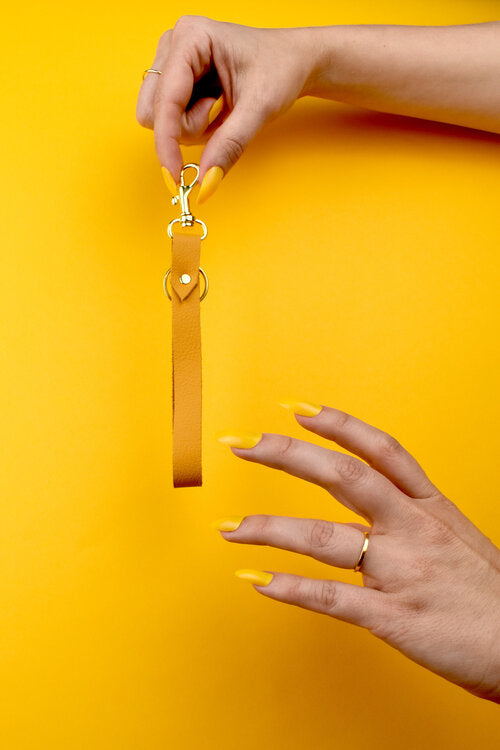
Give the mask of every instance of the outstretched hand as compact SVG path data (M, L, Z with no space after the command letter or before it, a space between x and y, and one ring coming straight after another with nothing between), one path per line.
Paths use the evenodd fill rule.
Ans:
M271 546L305 554L334 567L354 569L365 541L364 531L369 531L369 542L361 569L364 587L325 578L320 580L279 572L241 571L241 575L261 584L254 588L269 597L363 626L416 662L481 697L500 702L500 551L430 480L415 459L390 435L352 416L331 407L304 408L311 416L298 415L301 405L295 404L296 419L305 429L333 441L362 459L284 435L266 433L255 436L239 433L219 437L238 457L280 470L323 487L340 502L364 518L369 525L267 515L254 515L218 520L215 525L227 541Z

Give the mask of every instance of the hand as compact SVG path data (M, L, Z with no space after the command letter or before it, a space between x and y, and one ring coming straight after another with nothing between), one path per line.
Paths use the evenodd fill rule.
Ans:
M257 575L256 590L269 597L363 626L416 662L481 697L500 702L500 551L433 485L415 459L392 436L332 407L322 406L314 416L295 415L298 423L308 430L332 441L365 460L283 435L267 433L255 437L253 448L236 448L238 435L218 438L231 445L236 456L280 470L323 487L341 503L366 519L370 526L354 523L336 523L324 520L263 515L244 516L235 531L221 531L225 539L232 542L268 545L305 554L332 566L349 569L356 565L364 542L364 531L369 531L369 543L361 569L364 587L331 580L319 580L278 572Z
M297 98L307 95L321 97L380 111L472 127L500 133L499 56L500 22L433 27L372 24L286 28L258 28L214 20L204 16L184 15L161 36L152 67L162 71L162 75L148 74L142 83L135 114L140 125L154 129L156 150L168 185L173 193L179 181L182 159L179 143L206 143L200 162L199 178L202 182L198 202L209 197L261 127L291 106Z
M251 139L264 124L289 108L298 97L305 95L314 64L314 46L309 28L255 28L227 22L221 22L202 16L185 15L178 19L173 29L169 29L161 36L152 67L161 71L162 75L150 74L145 77L138 97L136 118L143 127L154 128L156 150L161 164L167 168L175 181L179 182L182 159L179 143L194 143L208 140L200 161L200 182L210 167L218 167L224 175L233 166ZM222 93L222 109L209 127L209 111Z

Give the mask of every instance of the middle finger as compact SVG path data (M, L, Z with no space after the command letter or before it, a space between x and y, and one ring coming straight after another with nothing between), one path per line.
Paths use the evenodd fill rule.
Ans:
M407 507L408 498L388 479L357 458L288 436L271 433L263 433L259 441L253 448L238 448L232 445L231 449L236 456L274 468L281 470L327 489L340 502L372 523L376 521L388 524L399 524ZM231 436L220 436L219 440L230 444Z

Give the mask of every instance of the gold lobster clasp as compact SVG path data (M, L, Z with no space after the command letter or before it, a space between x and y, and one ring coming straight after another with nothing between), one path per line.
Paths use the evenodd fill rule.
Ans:
M189 194L196 183L199 175L199 165L190 163L183 166L181 173L181 183L179 187L179 193L172 198L172 204L176 205L180 200L181 214L180 218L172 219L167 228L168 234L172 239L172 227L176 222L180 222L183 227L192 226L194 222L200 223L204 230L201 239L205 238L207 234L207 228L204 222L196 218L191 212L189 202ZM196 169L196 175L193 181L189 184L185 184L184 173L190 168Z

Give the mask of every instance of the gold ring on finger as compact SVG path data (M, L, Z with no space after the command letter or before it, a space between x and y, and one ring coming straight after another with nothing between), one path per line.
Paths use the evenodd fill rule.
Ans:
M150 73L155 73L161 75L162 73L162 71L155 69L151 68L147 68L149 69L144 70L142 76L142 80L144 80L147 74Z
M369 532L364 532L364 540L362 548L358 559L354 568L353 569L355 573L360 571L364 561L369 544Z

